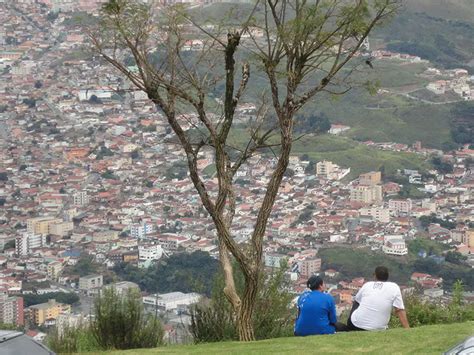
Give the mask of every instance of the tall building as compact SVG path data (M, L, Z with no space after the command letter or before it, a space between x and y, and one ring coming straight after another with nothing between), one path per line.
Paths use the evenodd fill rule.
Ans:
M400 216L401 215L410 215L411 213L413 204L411 199L393 199L389 200L389 209L392 215Z
M49 234L55 235L63 237L67 235L74 230L74 226L73 222L62 222L60 223L51 224L49 230Z
M367 204L378 203L382 202L383 197L382 196L382 185L357 185L359 186L352 187L350 191L350 200L356 202L364 203Z
M101 288L103 285L103 276L101 275L87 275L89 276L80 277L79 282L79 289L85 291L89 291L94 289Z
M329 161L321 161L316 164L316 175L321 176L325 178L327 178L333 174L337 167L337 165Z
M16 255L25 256L31 253L34 249L44 247L46 244L46 235L42 234L35 234L26 232L19 236L15 240Z
M141 239L146 238L147 235L153 233L154 229L154 228L153 224L152 224L144 222L139 224L138 223L130 225L130 234L132 238L134 238Z
M299 262L299 270L301 275L305 277L308 277L320 271L321 267L321 259L316 257L310 257Z
M151 261L158 260L162 257L163 251L162 247L158 244L149 244L147 245L139 245L138 247L139 259L140 261L144 261L151 260Z
M27 232L35 234L49 234L50 232L50 225L55 224L63 222L62 219L60 219L53 217L37 217L35 218L31 218L27 220Z
M373 218L373 219L382 223L389 223L390 221L390 213L389 209L383 208L383 206L372 206L370 207L361 208L360 211L360 215L363 216L369 216Z
M44 324L46 320L56 320L60 314L67 314L71 313L71 306L68 304L57 303L54 299L48 300L48 302L31 306L30 305L31 316L31 320L35 325L39 326Z
M19 326L24 325L24 303L22 297L9 297L6 295L0 295L0 323L7 324L13 324Z
M60 274L63 269L63 266L61 262L57 261L52 261L54 262L50 262L47 266L47 273L48 279L55 281L57 280Z
M76 192L73 196L73 204L76 206L84 206L88 204L89 202L89 196L88 196L86 191L78 191L80 192Z
M344 169L330 161L321 161L316 164L316 176L329 180L340 180L349 174L351 168Z
M359 184L362 185L376 185L381 183L381 172L379 171L374 171L366 173L360 175L359 178Z

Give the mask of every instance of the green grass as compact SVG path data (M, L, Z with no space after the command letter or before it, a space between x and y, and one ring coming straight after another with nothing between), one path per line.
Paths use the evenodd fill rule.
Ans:
M327 269L332 268L337 270L341 273L341 277L345 279L351 279L357 277L364 277L371 280L373 276L373 270L380 265L385 265L390 271L390 279L398 283L407 284L413 270L409 263L411 259L409 256L389 256L380 251L372 251L367 248L354 249L349 247L332 247L319 250L318 255L322 260L323 265L321 269Z
M410 255L416 258L418 253L422 250L429 254L433 253L437 255L441 255L441 254L449 249L449 247L445 245L429 239L419 238L408 242L408 249Z
M351 171L349 178L357 177L361 173L379 169L384 166L385 173L390 175L395 173L397 169L416 169L424 171L430 168L430 164L425 161L423 157L412 153L408 153L384 151L366 146L349 138L326 134L322 135L307 135L295 141L291 154L301 156L306 153L312 160L316 161L329 160L345 168L350 167ZM234 146L241 147L245 146L248 135L243 129L233 129L231 143Z
M398 169L410 168L424 170L429 169L429 164L425 162L423 158L415 154L384 151L372 148L347 138L328 135L323 135L319 136L307 136L296 142L292 153L296 155L306 153L312 159L318 161L325 160L329 160L345 168L350 167L351 169L350 177L355 177L362 173L374 170L378 170L383 166L387 174L393 174Z
M340 123L348 125L351 129L346 136L359 140L372 140L378 142L393 142L409 144L420 140L425 147L441 148L443 143L452 141L450 130L450 124L451 110L455 104L437 105L431 105L407 100L401 96L387 95L370 96L361 89L352 91L339 100L320 98L311 102L305 110L325 113L332 123Z
M457 324L426 326L406 330L401 328L378 332L361 332L343 333L334 335L318 336L281 338L247 343L231 342L182 346L172 346L153 349L145 349L110 352L114 354L156 354L160 353L173 354L265 354L273 353L278 354L349 354L354 353L377 354L440 354L470 336L474 333L474 322Z

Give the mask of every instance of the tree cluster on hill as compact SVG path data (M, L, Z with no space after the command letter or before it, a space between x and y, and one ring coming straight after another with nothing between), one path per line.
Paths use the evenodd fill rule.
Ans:
M444 174L448 174L453 172L453 165L450 163L441 159L440 157L434 157L431 161L435 169L439 171L440 173Z
M213 280L218 270L218 261L210 256L207 252L197 251L192 253L177 253L161 260L156 264L146 269L139 268L130 264L119 264L112 269L120 278L137 283L142 289L148 292L158 292L162 293L175 291L188 292L196 292L210 295L212 288Z
M96 273L99 266L98 264L94 263L93 258L92 256L88 255L81 255L81 256L76 264L70 268L66 269L66 273L72 275L86 276L92 274L92 273Z
M465 102L455 106L451 111L453 117L451 123L451 134L454 141L459 144L474 144L474 104L471 102Z
M69 304L71 305L76 303L79 301L79 297L76 293L54 292L49 293L41 294L23 294L24 303L25 307L30 307L28 306L49 302L47 301L51 299L55 299L58 303Z
M456 228L456 223L451 221L445 220L438 217L434 214L429 215L431 216L421 216L419 219L421 226L425 229L427 229L430 224L439 224L441 227L446 228L451 230L455 228Z
M331 123L327 117L324 113L305 113L297 117L295 124L295 131L299 133L325 133L329 131L331 127Z
M100 160L104 158L102 157L109 156L113 156L114 154L114 152L108 148L103 145L102 145L96 150L95 155L96 153L96 160Z

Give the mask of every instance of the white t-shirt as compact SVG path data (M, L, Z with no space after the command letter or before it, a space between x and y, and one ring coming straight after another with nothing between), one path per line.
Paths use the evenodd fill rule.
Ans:
M355 301L359 303L359 307L354 311L351 317L351 321L356 327L367 330L377 330L386 329L390 318L392 307L396 307L398 309L404 309L404 305L400 289L398 285L392 282L386 282L372 281L364 284L355 297Z

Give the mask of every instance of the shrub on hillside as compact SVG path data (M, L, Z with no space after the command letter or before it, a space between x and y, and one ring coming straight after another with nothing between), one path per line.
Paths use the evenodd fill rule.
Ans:
M102 350L112 349L120 349L149 348L159 346L163 341L163 330L161 325L156 316L145 314L144 308L139 292L135 290L130 290L124 295L119 295L115 289L111 288L102 291L102 294L97 297L94 304L94 309L95 317L91 323L91 333Z
M423 300L419 295L413 293L404 297L404 302L406 311L410 326L414 327L426 325L458 323L469 321L474 321L474 304L469 304L463 300L463 286L461 282L457 281L454 286L453 293L453 297L452 301L448 303L436 302L431 302ZM392 317L390 324L390 327L398 327L401 326L397 317Z
M262 284L259 290L253 321L256 340L288 336L293 335L293 314L290 304L293 297L287 290L284 276L287 265L283 265L278 270L265 277L261 275ZM191 325L190 329L196 343L207 342L214 342L230 340L238 340L235 316L229 303L222 292L224 285L223 275L219 275L216 279L210 300L201 302L191 311ZM243 291L243 274L234 266L236 277L236 286L240 295Z
M93 336L89 325L81 324L75 327L69 326L64 327L61 332L55 327L48 335L46 341L47 346L56 353L74 353L92 351L97 351L101 349Z

